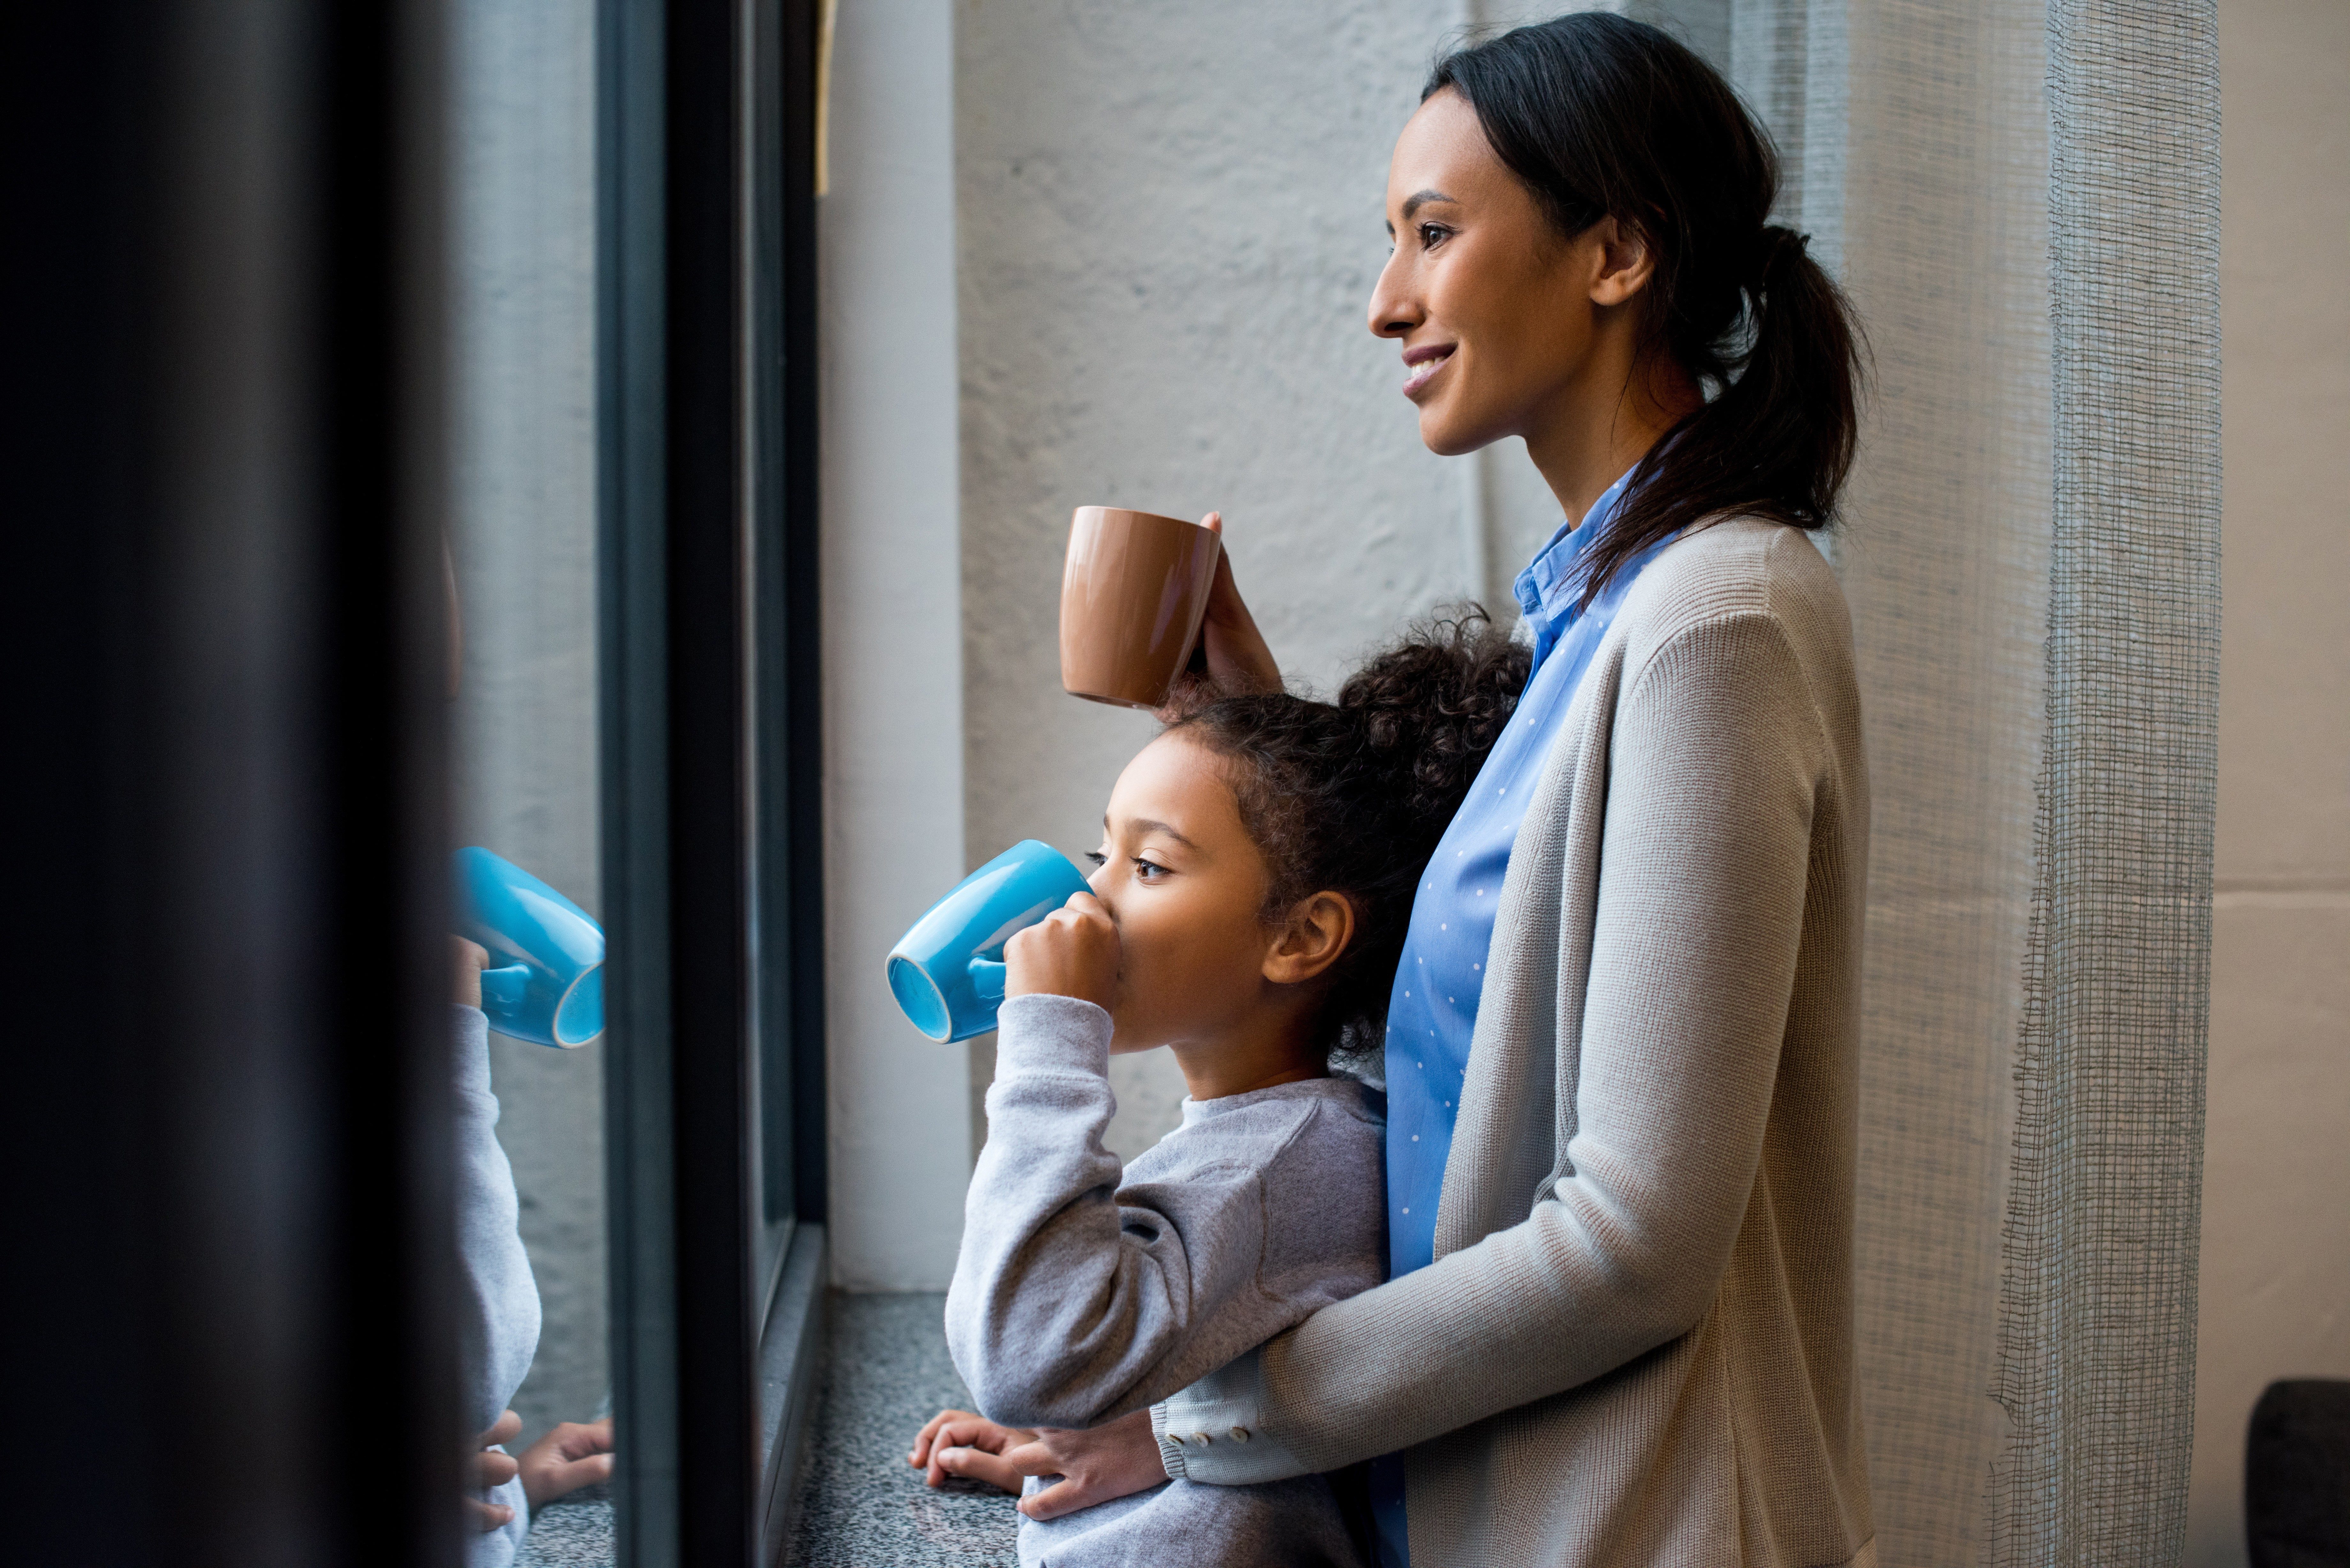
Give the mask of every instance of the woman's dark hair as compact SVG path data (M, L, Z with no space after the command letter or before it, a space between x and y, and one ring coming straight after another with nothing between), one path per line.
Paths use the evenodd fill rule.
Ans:
M1323 976L1322 1032L1332 1054L1355 1055L1378 1044L1418 878L1513 709L1530 672L1531 650L1496 629L1473 605L1454 619L1435 621L1372 659L1343 685L1335 705L1285 693L1222 697L1191 710L1169 725L1229 761L1242 821L1272 872L1263 918L1276 920L1317 890L1337 892L1352 905L1356 928L1347 949Z
M1495 154L1529 189L1559 234L1571 238L1609 214L1644 237L1656 260L1647 295L1651 341L1689 370L1709 399L1645 455L1611 524L1586 556L1586 601L1634 556L1668 535L1729 509L1755 513L1808 530L1828 526L1855 452L1862 345L1857 323L1841 289L1807 254L1807 237L1768 222L1780 183L1775 150L1728 83L1689 48L1657 28L1608 13L1583 12L1516 29L1440 57L1421 96L1451 88L1471 106Z

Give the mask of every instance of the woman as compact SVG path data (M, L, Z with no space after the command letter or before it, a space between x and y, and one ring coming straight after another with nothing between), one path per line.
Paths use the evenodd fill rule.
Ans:
M1519 707L1422 877L1388 1019L1390 1282L1328 1307L1149 1413L1087 1432L1016 1433L970 1420L934 1424L933 1473L1068 1478L1022 1506L1042 1517L1174 1476L1217 1484L1253 1483L1367 1460L1384 1563L1874 1563L1873 1535L1852 1368L1856 997L1868 810L1848 620L1835 580L1805 535L1827 525L1855 442L1856 334L1842 297L1792 233L1767 223L1777 179L1769 145L1718 75L1663 33L1609 15L1582 14L1519 30L1443 59L1394 152L1387 204L1396 247L1371 302L1371 330L1399 342L1425 443L1451 454L1521 435L1568 520L1516 584L1537 664ZM1274 684L1279 673L1228 580L1210 619L1209 670L1228 689Z

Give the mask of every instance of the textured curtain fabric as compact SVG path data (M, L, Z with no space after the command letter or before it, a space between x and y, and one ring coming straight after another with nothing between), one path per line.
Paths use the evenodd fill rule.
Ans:
M2055 0L2047 21L2054 490L2044 732L2033 840L2035 862L2002 1296L2000 1399L2014 1423L1998 1467L1993 1511L1995 1562L2052 1564L2175 1563L2182 1551L2190 1455L2216 760L2220 603L2219 91L2213 5Z
M1779 213L1846 283L1874 348L1876 389L1835 557L1856 614L1877 805L1869 913L1863 1105L1859 1359L1882 1562L1907 1564L2174 1563L2178 1556L2189 1451L2218 625L2217 67L2213 7L2114 0L1732 0L1727 30L1732 78L1769 124L1789 166Z

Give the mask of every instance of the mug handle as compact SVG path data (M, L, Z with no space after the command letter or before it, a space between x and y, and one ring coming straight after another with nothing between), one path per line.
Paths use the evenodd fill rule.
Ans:
M520 1008L525 999L530 971L526 964L515 963L502 968L484 970L481 974L482 995L485 1012L494 1009L509 1015Z
M969 971L975 995L982 1002L1001 1003L1005 997L1007 967L1003 962L980 958L970 960Z

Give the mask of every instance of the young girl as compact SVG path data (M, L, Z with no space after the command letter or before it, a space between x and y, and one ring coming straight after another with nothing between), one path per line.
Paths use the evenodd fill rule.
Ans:
M1419 874L1514 704L1531 658L1473 614L1381 656L1347 683L1335 705L1279 694L1222 698L1178 718L1128 765L1110 798L1091 892L1011 940L986 1144L973 1175L945 1326L953 1360L988 1419L947 1411L924 1428L910 1457L938 1485L949 1449L1002 1449L1031 1435L1001 1423L1087 1427L1160 1402L1318 1308L1384 1279L1383 1097L1329 1065L1378 1047ZM1325 1478L1312 1475L1253 1487L1208 1487L1180 1480L1047 1521L1023 1518L1019 1555L1030 1566L1131 1563L1356 1564L1365 1557ZM1116 1106L1105 1075L1109 1054L1165 1046L1174 1051L1189 1087L1181 1126L1122 1172L1100 1141ZM1156 1434L1169 1453L1253 1440L1246 1428Z

